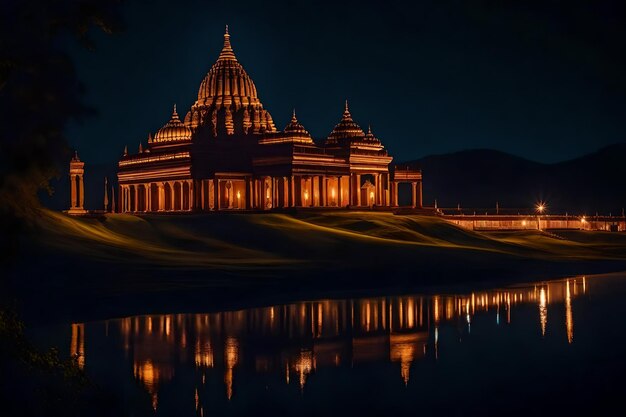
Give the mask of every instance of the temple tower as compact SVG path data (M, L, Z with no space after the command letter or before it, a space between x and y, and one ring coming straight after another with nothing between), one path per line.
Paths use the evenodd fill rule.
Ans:
M84 162L80 161L77 151L70 162L70 181L71 195L70 208L67 214L76 215L86 214L87 212L84 208L84 183L83 179L84 173Z

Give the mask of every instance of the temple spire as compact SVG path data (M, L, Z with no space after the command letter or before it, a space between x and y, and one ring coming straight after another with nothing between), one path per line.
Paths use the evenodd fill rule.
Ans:
M348 101L346 98L345 102L345 106L342 120L347 121L351 121L352 119L349 109Z
M297 123L296 112L295 108L293 109L292 118L292 123Z
M228 25L226 25L224 36L224 44L221 52L219 56L218 60L236 60L236 58L233 50L230 43L230 37L228 29Z

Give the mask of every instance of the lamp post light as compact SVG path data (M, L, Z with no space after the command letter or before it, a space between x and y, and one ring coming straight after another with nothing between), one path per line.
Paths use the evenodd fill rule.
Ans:
M546 210L546 206L545 203L541 202L536 205L537 217L538 226L538 230L541 230L541 214Z

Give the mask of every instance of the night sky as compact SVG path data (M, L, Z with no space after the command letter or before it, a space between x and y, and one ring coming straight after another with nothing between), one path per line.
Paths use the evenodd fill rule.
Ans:
M295 106L299 119L315 138L325 137L341 117L344 99L348 98L354 119L366 130L368 123L398 161L478 147L500 150L545 163L573 158L613 143L626 141L624 122L626 106L626 42L625 7L622 2L529 1L521 2L483 1L349 2L303 1L156 1L128 1L124 7L126 30L114 36L95 34L97 50L89 52L72 43L69 47L85 90L85 101L99 112L96 116L68 129L69 140L89 163L115 163L127 144L132 152L167 121L176 102L182 118L196 98L199 84L218 56L223 42L224 25L228 23L235 54L255 83L262 103L271 113L278 129L285 127Z

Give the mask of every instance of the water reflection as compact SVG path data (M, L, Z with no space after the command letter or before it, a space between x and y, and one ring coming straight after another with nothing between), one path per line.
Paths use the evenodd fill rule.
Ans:
M312 301L220 313L139 316L107 321L105 339L114 341L132 364L134 378L141 383L149 395L154 409L158 408L161 389L175 378L175 373L184 368L193 370L197 376L194 389L189 392L195 399L195 411L202 416L207 374L216 373L222 376L223 394L229 400L237 396L238 372L249 374L277 374L286 385L297 384L302 391L311 377L318 369L376 362L397 363L398 377L406 386L410 382L412 365L430 355L437 360L440 355L440 328L447 324L455 325L461 334L470 334L480 317L492 317L497 325L501 326L501 314L506 313L506 324L515 320L514 308L525 306L538 310L539 330L544 338L548 333L548 307L555 304L563 305L565 310L564 325L568 343L574 343L574 322L572 308L575 298L587 292L588 285L584 277L535 285L457 295L408 296ZM70 351L81 367L85 366L85 324L71 324Z

